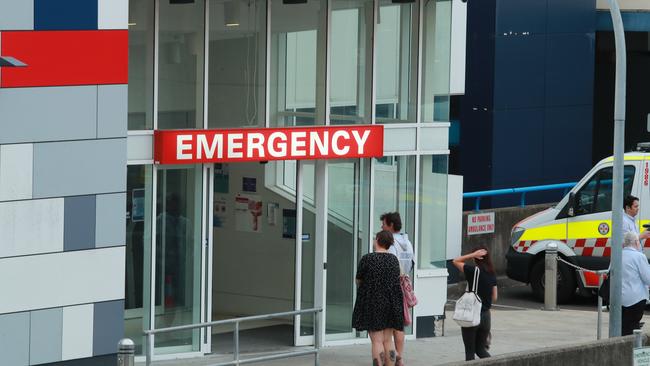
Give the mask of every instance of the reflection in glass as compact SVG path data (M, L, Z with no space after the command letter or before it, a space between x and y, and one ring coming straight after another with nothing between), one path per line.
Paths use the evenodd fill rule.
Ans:
M376 107L376 118L378 123L415 122L417 66L417 3L407 3L401 4L395 3L391 0L380 0L376 39Z
M451 43L451 16L452 2L448 0L427 1L424 9L423 20L423 42L422 79L423 83L422 94L422 122L449 121L450 65Z
M128 108L128 130L134 130L153 129L153 94L154 88L153 83L154 67L154 2L147 0L129 0L129 27L128 31L129 41L129 59Z
M221 1L211 0L209 13L210 29L209 33L208 94L208 128L219 128L253 126L264 126L265 112L266 43L266 0L253 0L249 1L231 0Z
M280 1L272 1L271 16L271 32L270 119L270 127L322 124L325 121L316 121L318 109L323 107L324 96L319 94L324 91L324 86L316 75L324 75L326 53L324 45L324 17L327 0L307 0L306 3L291 4Z
M204 0L189 1L160 1L159 20L159 54L158 129L198 128L203 126L203 91L204 69L204 15L205 5Z
M371 87L370 81L372 77L372 36L373 0L333 0L331 18L331 37L330 44L331 50L330 63L330 120L332 124L370 123Z
M186 168L179 167L158 169L157 182L156 235L155 322L156 328L161 328L200 322L201 224L202 190L202 165ZM156 347L166 347L156 353L186 351L195 351L199 349L198 331L182 331L155 336Z
M440 268L446 268L446 245L447 211L447 187L448 157L445 155L421 156L420 183L420 214L419 219L420 225L418 265L419 269Z
M313 161L300 161L302 170L303 188L303 208L302 212L303 216L302 233L303 231L302 248L301 275L301 309L308 309L314 307L314 287L315 281L314 277L315 271L316 225L315 208L313 204L313 193L315 190L315 170ZM300 331L301 336L313 335L314 318L312 314L301 316Z
M399 211L402 221L402 232L409 234L413 242L415 206L415 177L416 160L415 156L389 156L374 160L374 212L372 218L376 232L380 229L380 223L379 218L382 213Z
M142 331L150 328L150 302L151 244L152 194L152 165L146 166L128 166L127 170L126 219L126 266L125 289L125 336L133 340L136 346L136 354L143 354L144 341Z
M369 180L366 172L367 160L339 160L328 163L328 207L327 246L326 331L327 339L351 338L353 330L351 326L352 315L356 291L355 279L356 271L356 265L361 255L366 254L369 247L368 240L368 227L367 214L361 214L369 210L368 188Z

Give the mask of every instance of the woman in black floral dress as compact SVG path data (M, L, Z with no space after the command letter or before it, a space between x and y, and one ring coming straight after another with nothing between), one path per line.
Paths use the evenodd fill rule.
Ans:
M403 299L399 280L400 272L398 258L387 251L393 243L393 235L387 231L382 231L376 234L374 245L374 252L364 255L359 262L356 277L358 285L357 296L352 319L352 326L358 331L368 330L372 343L372 350L373 366L380 366L394 365L396 360L396 353L393 347L392 335L394 330L404 330Z

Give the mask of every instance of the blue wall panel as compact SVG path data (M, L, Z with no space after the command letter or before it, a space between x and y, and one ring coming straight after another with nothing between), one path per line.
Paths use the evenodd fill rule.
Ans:
M98 0L34 0L34 28L37 30L92 30L98 28Z
M543 107L545 103L544 80L546 37L537 35L520 36L496 37L495 52L494 109Z
M588 34L554 34L548 36L548 45L546 55L546 105L551 106L586 105L593 103L595 42L594 33Z
M544 155L543 166L544 178L542 182L547 183L560 183L578 180L592 167L591 159L592 153L592 131L593 109L591 105L586 106L550 107L545 110L544 137L544 143L543 147Z
M547 33L583 33L594 32L595 19L596 13L596 0L548 0Z
M497 36L512 32L515 33L529 32L533 34L542 34L546 33L546 24L547 0L498 0L496 10L496 32Z
M531 185L539 181L543 176L542 164L544 153L543 131L544 127L544 108L523 109L500 111L494 111L493 160L492 172L493 176L493 188L504 188Z

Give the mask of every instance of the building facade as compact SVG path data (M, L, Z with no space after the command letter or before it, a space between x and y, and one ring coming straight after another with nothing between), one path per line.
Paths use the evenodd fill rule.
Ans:
M367 342L367 335L352 328L356 265L361 256L371 251L373 234L380 230L380 214L397 210L417 255L412 278L420 303L413 311L414 325L406 330L410 338L433 336L435 319L444 313L446 294L449 99L452 69L452 2L448 0L400 2L388 0L129 0L66 1L55 6L46 1L0 0L0 56L12 56L26 63L26 68L0 68L0 233L0 269L6 278L21 278L14 283L1 283L0 289L13 299L0 308L0 353L18 366L71 361L86 365L110 362L120 337L134 339L138 357L147 350L143 331L234 317L322 307L321 340L327 345ZM300 144L279 137L267 147L279 156L272 160L258 157L247 162L226 159L245 150L229 137L230 147L206 140L199 149L216 154L226 148L225 158L170 163L157 157L165 153L159 139L166 133L234 136L238 133L269 134L275 131L310 133L330 129L332 150L344 151L342 131L378 127L383 143L376 154L320 159L300 155ZM155 336L153 353L157 359L230 351L219 340L231 338L231 329L214 327L206 331L180 331ZM251 324L249 331L288 346L314 344L313 316L305 315Z
M125 236L124 213L127 153L128 9L126 0L72 1L9 0L0 2L0 56L13 56L28 65L20 68L0 67L0 268L2 300L0 307L0 362L4 365L31 365L59 362L69 365L87 365L90 359L99 363L114 360L116 342L123 336Z

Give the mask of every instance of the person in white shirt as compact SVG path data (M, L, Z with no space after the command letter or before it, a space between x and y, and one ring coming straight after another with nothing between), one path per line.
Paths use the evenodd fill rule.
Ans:
M649 296L648 288L650 285L650 266L646 257L640 250L640 245L639 238L636 233L626 232L624 235L622 258L622 285L621 294L622 316L622 335L632 335L634 329L639 329L639 323L644 313L645 306Z
M381 229L393 233L394 243L389 249L389 252L393 254L398 258L400 265L400 271L402 275L410 275L413 268L414 258L414 253L413 246L409 240L407 234L401 232L402 226L401 215L397 212L384 213L380 216L381 224ZM404 331L394 330L393 335L395 343L395 348L397 352L397 360L394 366L404 366L402 357L404 349L405 339L405 335Z
M636 223L636 217L639 211L639 200L636 196L629 195L624 198L624 204L623 227L623 233L632 232L638 235L640 240L646 239L650 237L650 231L646 230L640 233L640 231Z

